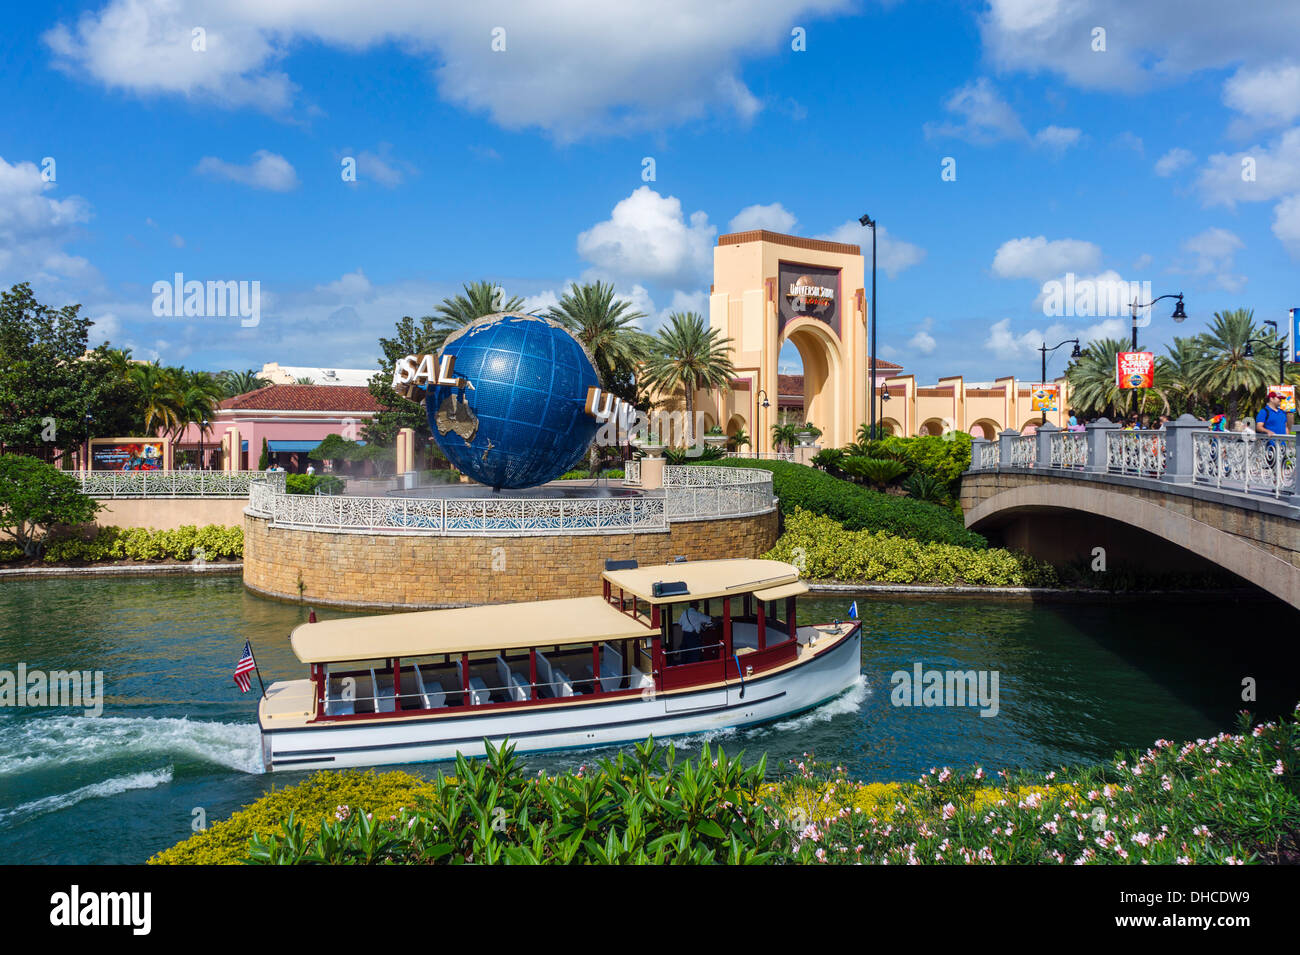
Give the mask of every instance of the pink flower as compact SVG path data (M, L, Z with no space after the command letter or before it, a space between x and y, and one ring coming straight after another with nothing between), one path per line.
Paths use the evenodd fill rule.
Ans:
M1280 759L1278 759L1272 771L1276 775L1280 776L1284 774L1284 770L1282 762Z
M942 818L946 821L952 819L957 813L956 807L950 802L942 806Z

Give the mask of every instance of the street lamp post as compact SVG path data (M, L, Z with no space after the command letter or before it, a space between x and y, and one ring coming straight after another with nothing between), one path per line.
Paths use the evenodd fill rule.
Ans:
M1285 383L1285 344L1280 342L1275 344L1265 339L1249 339L1245 344L1243 356L1248 359L1253 358L1254 356L1253 344L1257 343L1276 348L1278 352L1279 374L1279 384Z
M759 389L755 398L757 405L755 412L755 419L756 433L752 440L752 446L755 454L760 453L758 442L763 439L763 434L761 422L761 410L769 408L770 404L765 389ZM761 395L761 402L758 400Z
M872 283L870 305L870 376L869 393L872 397L870 404L870 427L869 436L872 441L877 437L877 423L875 394L877 377L877 311L876 288L876 246L877 222L865 213L859 218L860 225L871 228L872 234Z
M1041 365L1040 384L1047 385L1046 361L1047 355L1068 343L1073 343L1073 348L1070 356L1073 360L1081 357L1079 338L1065 340L1050 348L1046 347L1045 340L1038 350L1040 351ZM1043 414L1043 424L1047 423L1046 410ZM1062 409L1058 408L1058 415Z
M1138 309L1150 307L1160 300L1168 298L1174 298L1178 300L1171 317L1176 322L1182 323L1187 317L1184 308L1182 293L1172 293L1160 296L1145 304L1140 304L1135 301L1131 303L1132 336L1131 343L1133 352L1138 350L1138 324L1137 313Z
M201 427L199 435L199 460L198 469L201 471L205 470L204 444L203 441L204 433L207 429L210 422L206 419L201 420Z
M1281 337L1277 322L1272 320L1264 320L1263 324L1267 325L1272 327L1276 341L1276 347L1278 352L1279 374L1278 384L1285 384L1285 378L1286 352L1287 344L1285 340Z

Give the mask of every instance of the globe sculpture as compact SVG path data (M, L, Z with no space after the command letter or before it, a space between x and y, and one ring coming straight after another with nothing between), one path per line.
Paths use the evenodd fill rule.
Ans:
M451 463L473 479L497 490L533 487L556 478L583 459L599 425L584 409L589 388L599 384L594 367L584 348L566 329L552 320L520 313L498 313L478 319L448 338L440 355L454 357L455 384L440 384L427 390L426 413L433 436Z

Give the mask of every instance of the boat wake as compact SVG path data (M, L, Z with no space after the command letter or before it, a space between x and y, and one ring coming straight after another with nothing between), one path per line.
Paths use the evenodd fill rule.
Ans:
M790 719L770 724L771 729L784 732L803 729L818 723L828 722L838 716L858 712L862 704L871 694L871 688L867 682L865 675L860 674L856 682L840 695L812 710Z
M88 799L107 797L133 790L150 789L170 783L173 777L173 769L169 766L161 770L141 772L112 778L81 787L68 793L49 796L21 804L11 809L0 809L0 829L8 828L44 814L68 808Z
M0 737L0 776L10 776L89 762L96 763L121 760L151 764L187 762L202 765L214 765L249 774L261 774L260 737L257 725L193 721L186 718L167 718L54 716L27 721L16 726L7 720Z

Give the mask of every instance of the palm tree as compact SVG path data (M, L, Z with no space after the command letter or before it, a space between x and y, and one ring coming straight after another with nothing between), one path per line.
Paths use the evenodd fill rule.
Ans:
M182 368L176 370L179 388L178 422L174 440L179 438L181 434L190 424L194 424L200 431L204 431L204 422L210 422L222 397L220 383L214 375L201 371L187 371Z
M256 371L250 369L242 371L228 370L220 372L217 377L222 389L223 397L231 397L260 389L271 384L268 380L260 377Z
M639 330L636 323L645 316L628 301L615 299L613 283L596 282L579 286L574 282L557 304L548 310L548 317L563 324L586 348L592 359L603 390L610 392L628 401L635 401L635 370L649 352L652 339Z
M139 364L131 366L130 373L143 397L143 429L152 434L170 434L180 426L183 400L176 370L162 366L156 361L148 364Z
M684 391L687 417L685 440L689 443L693 437L694 419L694 392L700 389L727 389L735 371L730 355L731 338L722 338L718 329L708 327L700 314L693 312L673 312L668 317L668 323L651 344L651 351L644 364L642 377L645 385L663 391L673 391L680 387Z
M788 450L792 449L797 438L798 427L789 421L771 426L774 447L778 450L783 446Z
M313 379L309 376L302 376L295 379L295 384L302 385L314 385L315 383Z
M1129 342L1119 339L1099 339L1091 342L1080 358L1073 360L1066 370L1065 375L1070 387L1071 404L1087 413L1099 413L1113 417L1151 411L1158 407L1167 412L1169 408L1168 394L1172 383L1169 363L1162 357L1156 359L1153 377L1153 387L1148 389L1119 389L1116 377L1117 354L1129 350Z
M1275 351L1261 347L1251 358L1246 355L1248 340L1258 337L1251 309L1236 309L1215 314L1215 320L1208 331L1197 337L1207 356L1198 367L1194 381L1196 386L1212 398L1221 397L1225 402L1230 419L1236 421L1242 402L1259 405L1275 374Z
M1204 418L1209 410L1210 399L1196 384L1201 368L1207 357L1204 343L1199 336L1189 337L1177 337L1167 346L1168 356L1164 358L1170 379L1169 397L1175 413L1189 413Z
M446 298L434 309L434 315L428 317L426 326L428 330L427 351L434 352L439 350L451 334L465 327L478 318L498 312L521 311L524 305L523 298L513 297L506 301L498 285L490 281L483 280L463 285L464 294Z
M749 447L751 443L749 436L743 427L739 427L735 432L727 437L726 448L732 452L739 451L741 447Z

